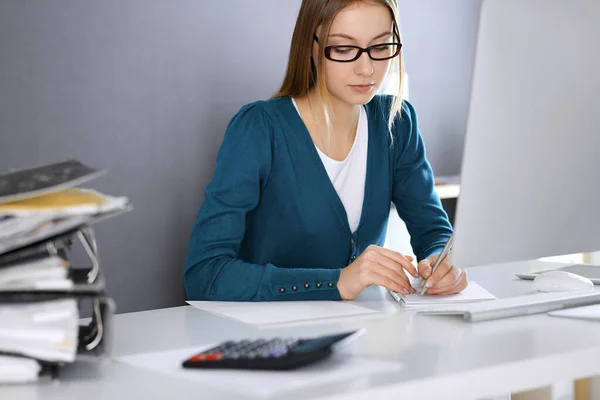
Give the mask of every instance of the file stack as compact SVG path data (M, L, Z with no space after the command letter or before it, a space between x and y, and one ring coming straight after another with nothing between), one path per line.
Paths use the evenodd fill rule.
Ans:
M103 175L106 171L96 170L74 159L62 162L0 174L0 384L32 382L47 374L55 375L61 366L83 358L102 359L110 354L110 322L115 306L106 292L92 226L100 221L120 214L131 209L127 198L109 196L93 190L75 187ZM83 249L91 265L73 265L72 249L78 243ZM81 310L86 306L93 311L90 323L81 323Z

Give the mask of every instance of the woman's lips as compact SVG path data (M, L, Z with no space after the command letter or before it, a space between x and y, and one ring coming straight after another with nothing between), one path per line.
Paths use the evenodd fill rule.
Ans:
M373 88L374 86L374 84L367 84L365 85L350 85L351 88L356 91L362 93L367 92Z

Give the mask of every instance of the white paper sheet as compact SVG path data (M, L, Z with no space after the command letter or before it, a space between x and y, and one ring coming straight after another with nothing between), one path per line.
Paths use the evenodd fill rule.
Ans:
M21 383L32 382L38 380L38 375L41 369L41 367L37 361L28 358L0 355L0 384L9 383Z
M400 363L375 360L352 356L348 354L335 354L329 358L296 370L279 371L224 370L184 369L181 365L184 360L195 354L213 346L207 346L159 352L141 354L116 358L116 361L176 377L193 381L212 386L218 389L243 393L247 395L262 396L270 396L282 391L294 390L311 385L320 385L338 381L346 381L350 379L366 378L371 373L387 373L401 370L404 366Z
M327 301L298 301L276 302L230 302L208 301L186 301L193 307L223 316L235 319L249 324L260 325L276 324L328 318L375 314L380 314L376 311L345 302Z
M587 306L571 308L549 312L548 315L558 317L570 318L581 319L587 320L600 321L600 305L596 304Z
M426 294L422 296L418 293L407 295L396 293L397 297L393 296L403 307L410 308L430 307L436 305L449 305L459 303L479 302L482 301L493 300L497 298L474 281L470 281L467 287L460 293L446 296L430 295Z

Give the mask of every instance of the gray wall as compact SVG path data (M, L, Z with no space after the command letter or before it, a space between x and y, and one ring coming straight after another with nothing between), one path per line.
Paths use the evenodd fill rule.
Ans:
M116 299L119 313L183 304L182 271L188 235L202 197L202 191L213 171L216 153L227 123L242 104L272 95L281 81L286 65L290 39L300 0L104 0L100 1L60 0L0 1L0 170L50 162L72 156L98 167L108 167L109 174L89 185L107 193L128 196L136 210L96 226L102 264L110 294ZM432 164L438 173L458 172L468 101L479 0L400 0L408 69L411 79L411 97L419 113Z
M477 33L482 0L399 0L401 24L406 62L406 67L410 83L410 99L416 109L432 168L437 175L456 174L460 173L470 94Z
M258 1L152 0L32 0L22 1L2 0L0 6L0 170L49 162L72 155L94 166L109 168L109 175L90 184L107 193L128 195L136 210L126 215L97 225L98 244L109 291L115 299L120 312L148 309L182 304L184 297L182 275L187 239L206 184L214 168L216 152L228 121L243 103L270 96L278 87L285 69L291 34L299 5L299 1L263 0Z

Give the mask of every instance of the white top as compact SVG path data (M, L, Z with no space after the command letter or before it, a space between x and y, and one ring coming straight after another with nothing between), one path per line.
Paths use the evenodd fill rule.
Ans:
M352 147L346 158L341 161L334 160L322 152L315 146L330 179L337 193L345 208L351 232L355 232L359 224L361 216L364 197L368 146L368 124L367 115L364 107L360 107L359 119L355 139ZM299 113L296 102L292 99L294 105Z

